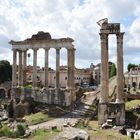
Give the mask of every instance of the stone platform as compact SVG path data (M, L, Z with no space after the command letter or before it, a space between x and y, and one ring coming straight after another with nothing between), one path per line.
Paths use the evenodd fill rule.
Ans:
M99 125L101 125L106 122L107 122L107 119L111 119L115 121L115 125L124 125L125 123L125 105L124 103L106 102L108 103L99 103L98 108L98 121Z
M51 88L47 90L39 89L22 88L13 88L12 91L12 97L14 98L25 99L31 97L37 102L49 104L53 104L63 106L70 106L76 99L76 97L75 90L69 89L62 89L56 90L55 88Z

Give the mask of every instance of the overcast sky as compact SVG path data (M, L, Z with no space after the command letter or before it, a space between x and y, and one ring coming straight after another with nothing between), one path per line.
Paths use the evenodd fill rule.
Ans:
M32 36L32 34L35 34L39 31L50 32L52 38L59 38L70 37L75 40L74 44L76 49L76 67L82 68L89 67L91 63L96 64L100 62L100 48L99 27L96 22L103 18L108 18L109 22L121 23L121 31L125 32L124 39L124 58L125 70L127 64L131 62L131 63L140 64L139 58L140 54L140 0L0 0L0 60L7 59L12 65L12 55L11 46L7 43L11 40L23 40ZM116 62L116 35L109 35L109 49L110 61ZM49 58L49 63L50 67L55 67L55 50L51 48ZM38 65L44 66L44 51L39 49L38 54ZM61 65L66 65L67 62L66 57L67 53L65 49L61 49ZM32 64L32 50L29 50L28 53L31 53L31 56L28 61L28 64Z

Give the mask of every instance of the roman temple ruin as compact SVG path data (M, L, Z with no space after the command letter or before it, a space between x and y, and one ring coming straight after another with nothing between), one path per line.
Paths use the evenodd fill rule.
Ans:
M68 38L52 39L50 34L41 31L29 38L23 41L15 41L11 40L10 43L12 45L13 55L13 61L12 82L12 97L15 98L20 95L20 97L24 98L28 96L29 96L33 97L35 101L42 102L50 104L56 104L66 106L70 105L72 102L76 100L74 80L74 76L75 58L75 49L73 44L71 44L75 41L71 38ZM44 48L45 58L44 71L45 79L44 83L45 83L43 92L42 90L41 92L37 87L37 52L40 48ZM65 89L60 89L59 78L60 54L61 47L67 49L67 63L68 67L67 74L67 88ZM49 76L48 77L49 70L48 72L49 66L49 50L53 47L56 51L56 73L55 80L56 80L55 84L55 88L49 88L48 84L48 80ZM27 56L27 51L30 49L34 50L33 51L33 72L32 87L31 91L27 90L26 87L26 76ZM17 95L18 91L19 92L21 93ZM17 61L18 59L18 63L17 65ZM17 73L18 71L18 75L17 77Z
M123 38L124 32L120 32L120 23L108 23L108 19L106 18L97 22L100 27L101 27L100 31L101 49L101 92L99 104L98 109L98 119L99 125L101 125L106 122L110 119L114 121L116 125L123 125L125 122L125 105L123 99L124 80L123 69ZM109 99L109 81L108 62L108 38L109 34L115 34L117 38L117 93L116 102L110 102Z

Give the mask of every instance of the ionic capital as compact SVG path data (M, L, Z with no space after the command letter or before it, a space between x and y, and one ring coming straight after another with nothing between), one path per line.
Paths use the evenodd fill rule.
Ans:
M45 51L49 51L51 49L49 48L44 48Z
M33 51L37 51L39 49L37 48L32 48Z
M58 51L62 48L59 47L54 49L56 49L56 51Z
M74 48L67 48L68 52L70 50L76 51L76 49Z

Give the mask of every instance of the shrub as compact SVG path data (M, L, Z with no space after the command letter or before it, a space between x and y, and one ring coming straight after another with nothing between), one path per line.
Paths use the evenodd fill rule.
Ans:
M16 126L18 127L17 128L16 132L15 132L17 137L22 136L25 134L25 130L26 131L24 126L20 124Z
M11 131L9 127L5 126L3 126L0 130L0 137L4 136L9 137L15 137L14 134L15 133Z
M27 88L32 88L32 85L30 84L25 87Z

